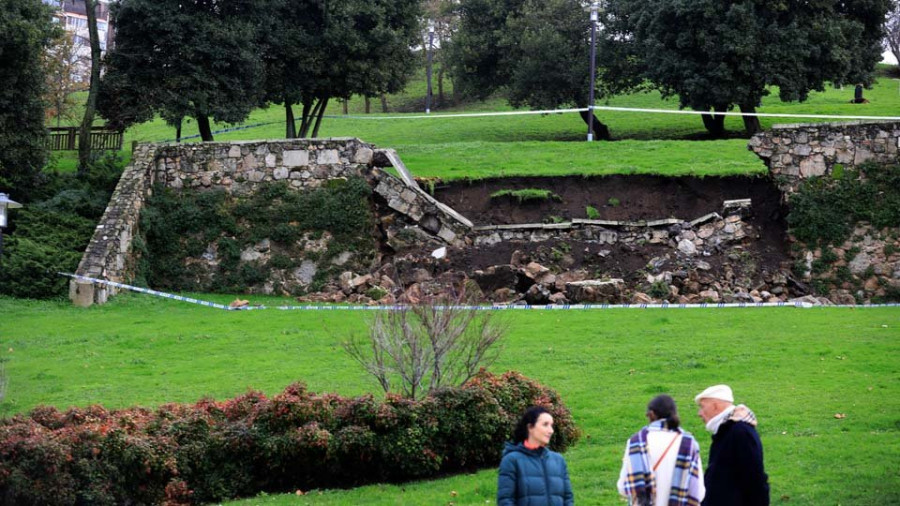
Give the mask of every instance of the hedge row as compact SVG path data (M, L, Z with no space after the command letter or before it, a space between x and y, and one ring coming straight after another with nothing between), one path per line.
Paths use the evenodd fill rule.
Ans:
M0 503L28 505L202 503L269 492L355 486L367 483L428 478L440 474L498 465L503 441L508 439L519 413L532 404L545 405L555 418L556 430L551 445L562 452L577 440L579 433L568 410L553 391L512 371L499 377L483 371L463 387L443 390L418 402L390 395L382 402L370 396L351 398L308 392L303 384L293 384L271 399L256 391L224 402L204 400L192 405L167 404L153 411L141 407L111 412L98 406L61 412L51 407L37 407L29 415L0 420Z

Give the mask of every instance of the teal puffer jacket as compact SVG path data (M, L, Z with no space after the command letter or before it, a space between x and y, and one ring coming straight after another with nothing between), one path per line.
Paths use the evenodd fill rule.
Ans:
M561 455L545 448L530 450L519 444L506 443L499 471L497 501L498 506L567 506L574 505L574 498L565 461Z

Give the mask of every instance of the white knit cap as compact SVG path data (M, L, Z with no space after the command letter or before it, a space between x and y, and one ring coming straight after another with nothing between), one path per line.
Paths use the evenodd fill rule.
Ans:
M695 403L699 403L701 399L707 398L708 399L717 399L733 403L734 401L732 389L727 385L722 384L709 387L699 394L694 399Z

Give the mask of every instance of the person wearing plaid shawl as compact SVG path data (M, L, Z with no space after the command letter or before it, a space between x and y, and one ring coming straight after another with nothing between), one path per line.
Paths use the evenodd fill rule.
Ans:
M698 444L691 434L682 430L674 400L669 395L659 395L649 402L646 415L650 423L632 436L627 443L617 487L621 495L626 496L632 506L699 506L705 495L702 466Z

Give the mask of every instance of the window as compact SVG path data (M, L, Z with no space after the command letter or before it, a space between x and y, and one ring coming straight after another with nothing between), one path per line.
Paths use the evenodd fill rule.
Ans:
M87 29L87 20L84 18L73 17L71 16L66 19L67 23L67 27L71 29Z

